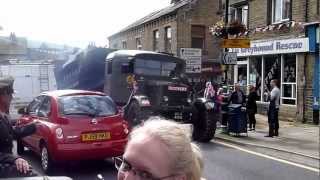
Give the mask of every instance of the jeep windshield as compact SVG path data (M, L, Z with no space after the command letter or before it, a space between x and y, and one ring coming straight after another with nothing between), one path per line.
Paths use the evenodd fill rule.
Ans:
M136 58L135 61L134 69L134 73L140 75L153 76L172 77L177 77L181 74L182 70L182 65L176 62L160 61L161 60L146 59Z

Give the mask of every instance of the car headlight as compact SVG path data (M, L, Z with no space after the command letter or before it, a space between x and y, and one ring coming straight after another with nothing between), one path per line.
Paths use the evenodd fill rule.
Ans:
M168 102L169 100L170 99L166 96L163 97L164 102Z

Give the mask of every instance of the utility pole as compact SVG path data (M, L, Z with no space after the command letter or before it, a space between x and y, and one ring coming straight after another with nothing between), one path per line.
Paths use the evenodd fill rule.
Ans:
M229 20L229 0L225 0L225 15L224 20L225 26L226 28ZM228 65L224 65L225 67L224 73L225 75L224 74L225 80L225 84L228 85ZM229 52L228 51L227 47L226 49L225 47L223 51L222 49L222 55L223 57L223 53ZM224 38L223 36L223 39L228 39L228 34L227 32Z

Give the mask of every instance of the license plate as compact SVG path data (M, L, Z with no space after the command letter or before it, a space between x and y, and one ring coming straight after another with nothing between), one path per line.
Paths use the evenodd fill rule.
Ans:
M87 141L85 142L92 141L98 141L107 140L111 138L110 132L103 132L101 133L90 133L82 134L82 141Z

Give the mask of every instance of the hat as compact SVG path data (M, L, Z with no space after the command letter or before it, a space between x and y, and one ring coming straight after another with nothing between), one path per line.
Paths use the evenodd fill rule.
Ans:
M8 88L12 90L13 88L14 78L11 76L0 76L0 89Z

